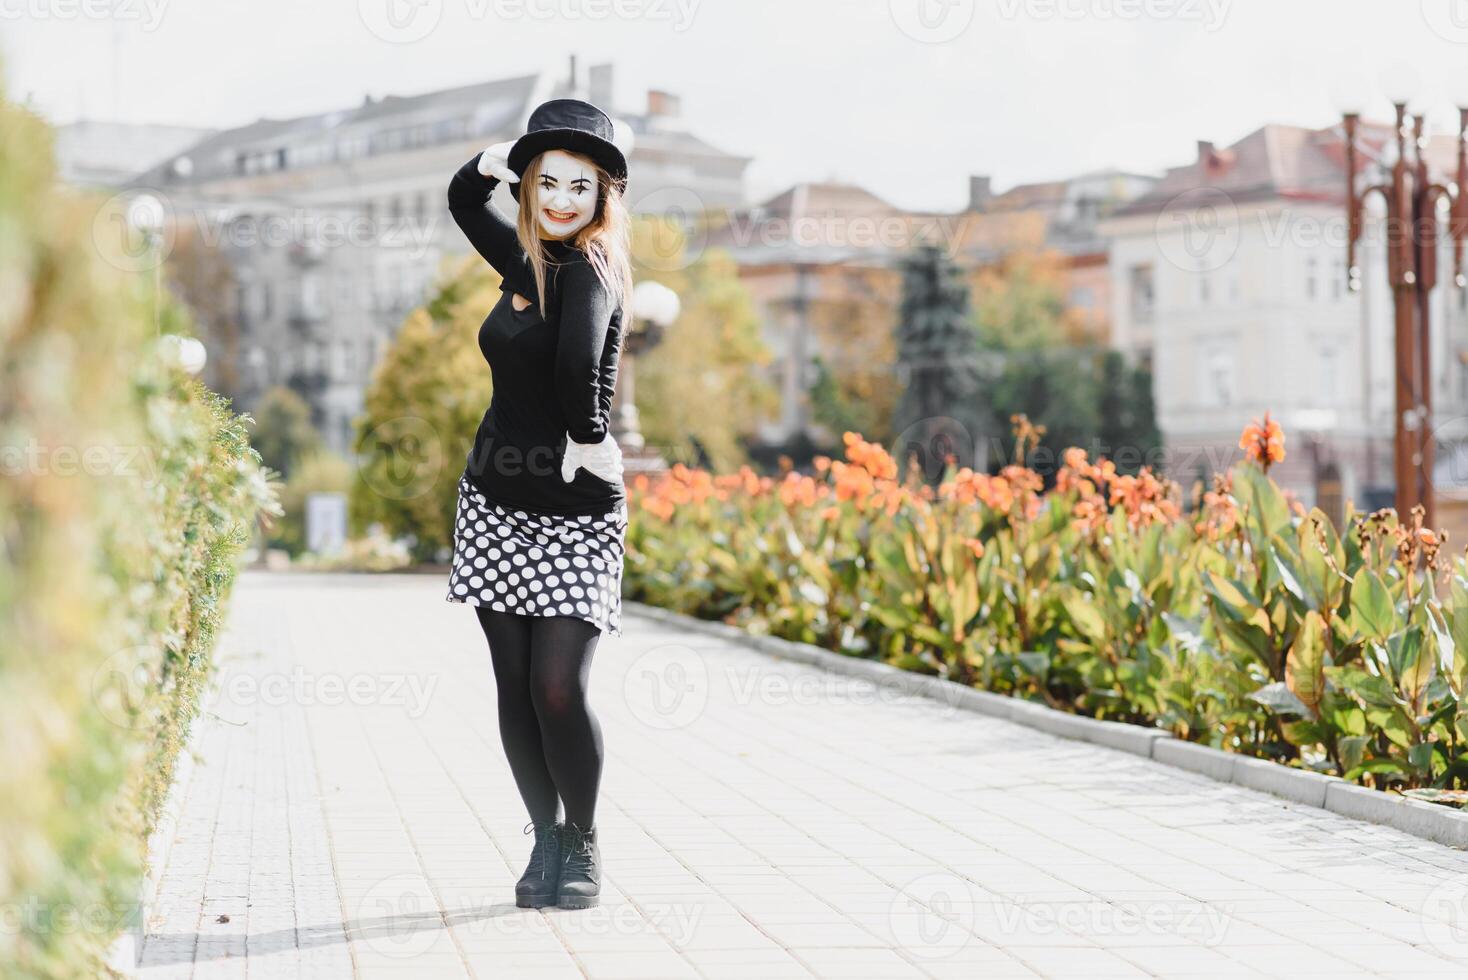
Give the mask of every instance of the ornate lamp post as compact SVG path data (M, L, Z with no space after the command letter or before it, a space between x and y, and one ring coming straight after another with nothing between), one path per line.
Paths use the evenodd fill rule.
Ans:
M619 366L611 423L612 434L623 450L624 469L627 473L656 472L667 469L667 463L659 454L648 450L640 430L639 416L635 403L635 357L660 343L665 330L677 319L681 309L680 299L674 291L658 282L647 280L634 286L633 307L636 319L625 340Z
M130 197L125 212L125 219L128 225L142 237L146 250L146 261L152 268L154 275L154 307L155 333L161 337L161 317L162 267L165 256L165 211L163 203L153 194L142 192Z
M1430 296L1438 277L1439 200L1447 201L1450 208L1449 230L1453 241L1455 286L1465 286L1462 264L1464 241L1468 234L1468 156L1464 143L1468 127L1468 108L1459 108L1456 181L1449 185L1433 182L1427 164L1423 114L1409 115L1406 97L1392 96L1396 116L1395 159L1385 180L1357 191L1357 111L1343 112L1348 228L1348 289L1359 292L1362 274L1357 262L1357 243L1362 233L1366 200L1374 191L1382 195L1386 208L1388 279L1393 289L1395 336L1395 454L1396 509L1403 519L1416 504L1424 505L1424 527L1434 524L1432 418Z

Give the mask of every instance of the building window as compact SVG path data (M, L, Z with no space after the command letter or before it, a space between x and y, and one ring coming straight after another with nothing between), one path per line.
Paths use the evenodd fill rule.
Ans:
M1134 323L1148 323L1152 322L1155 305L1153 270L1151 264L1133 265L1129 271L1129 295L1131 318Z
M1332 300L1340 300L1344 296L1347 274L1344 260L1337 259L1332 265L1330 288L1330 295Z
M1222 346L1215 346L1205 350L1203 368L1203 389L1205 402L1212 407L1227 407L1233 404L1235 397L1235 361L1233 351Z
M1321 404L1329 406L1336 404L1338 393L1339 351L1333 346L1320 346L1318 353L1319 393Z

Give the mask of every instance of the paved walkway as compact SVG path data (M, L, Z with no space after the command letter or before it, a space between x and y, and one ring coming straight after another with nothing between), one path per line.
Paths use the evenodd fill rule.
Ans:
M144 950L143 977L791 978L1222 977L1463 976L1468 967L1468 917L1468 854L1395 832L1192 775L1160 764L889 692L629 614L624 638L602 638L592 676L608 752L599 815L606 878L601 908L583 911L516 909L511 888L530 851L524 816L498 741L490 663L471 610L445 603L439 576L369 577L246 574L238 587L221 647L219 684Z

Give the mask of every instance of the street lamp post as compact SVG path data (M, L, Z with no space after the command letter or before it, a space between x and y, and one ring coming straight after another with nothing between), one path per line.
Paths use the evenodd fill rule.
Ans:
M1450 203L1455 285L1463 287L1462 260L1464 241L1468 234L1468 158L1464 142L1468 129L1468 108L1459 108L1457 179L1451 186L1434 182L1429 174L1423 113L1409 116L1405 99L1394 101L1396 121L1396 155L1388 179L1358 191L1356 177L1358 112L1343 112L1348 228L1348 288L1354 292L1361 288L1361 272L1357 262L1357 245L1364 225L1366 200L1373 191L1380 194L1386 207L1388 277L1394 295L1395 407L1395 454L1396 509L1403 520L1417 503L1424 507L1424 527L1434 524L1432 417L1431 323L1430 296L1437 279L1439 221L1436 215L1440 199Z
M660 454L648 451L641 433L639 416L635 403L635 365L637 356L660 343L665 330L676 320L680 312L680 302L676 292L650 279L637 284L634 289L632 306L637 321L625 339L618 368L618 382L614 393L611 423L612 435L622 449L625 472L658 472L667 468L667 464Z

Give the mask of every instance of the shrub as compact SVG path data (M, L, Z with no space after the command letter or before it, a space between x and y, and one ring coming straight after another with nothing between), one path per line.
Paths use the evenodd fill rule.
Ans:
M354 472L350 463L338 455L322 449L297 458L291 474L280 491L279 498L282 514L277 520L272 521L266 539L269 546L286 549L293 557L305 552L307 543L305 517L307 499L311 493L326 492L348 493L352 486Z
M96 977L104 949L134 908L144 848L208 664L208 654L239 552L256 509L270 506L268 485L239 418L223 402L171 363L157 333L187 330L180 307L151 293L151 279L115 238L122 225L116 208L56 186L50 133L38 119L0 97L0 452L4 453L0 495L0 742L7 750L0 784L0 906L15 913L0 931L0 972L9 977Z
M377 522L393 537L411 538L416 558L432 560L450 547L457 486L477 427L491 397L490 373L477 344L477 332L485 314L497 298L498 277L475 252L457 263L425 306L411 312L375 373L366 396L365 414L359 421L355 448L359 463L350 498L351 526L359 532Z
M1392 510L1348 514L1343 535L1319 509L1307 511L1271 480L1267 469L1283 456L1284 433L1267 416L1243 434L1245 457L1217 480L1193 516L1185 516L1178 487L1145 469L1131 476L1072 447L1049 493L1038 473L1014 463L991 475L949 465L936 489L922 484L915 463L902 480L886 451L847 431L844 461L818 457L815 475L758 476L748 468L718 476L676 464L667 474L631 480L626 589L634 598L904 667L1098 717L1159 726L1180 737L1393 789L1468 786L1468 713L1462 708L1468 669L1468 561L1447 558L1440 535L1422 526L1420 509L1403 522ZM1037 431L1021 416L1016 427L1016 459L1025 459Z

